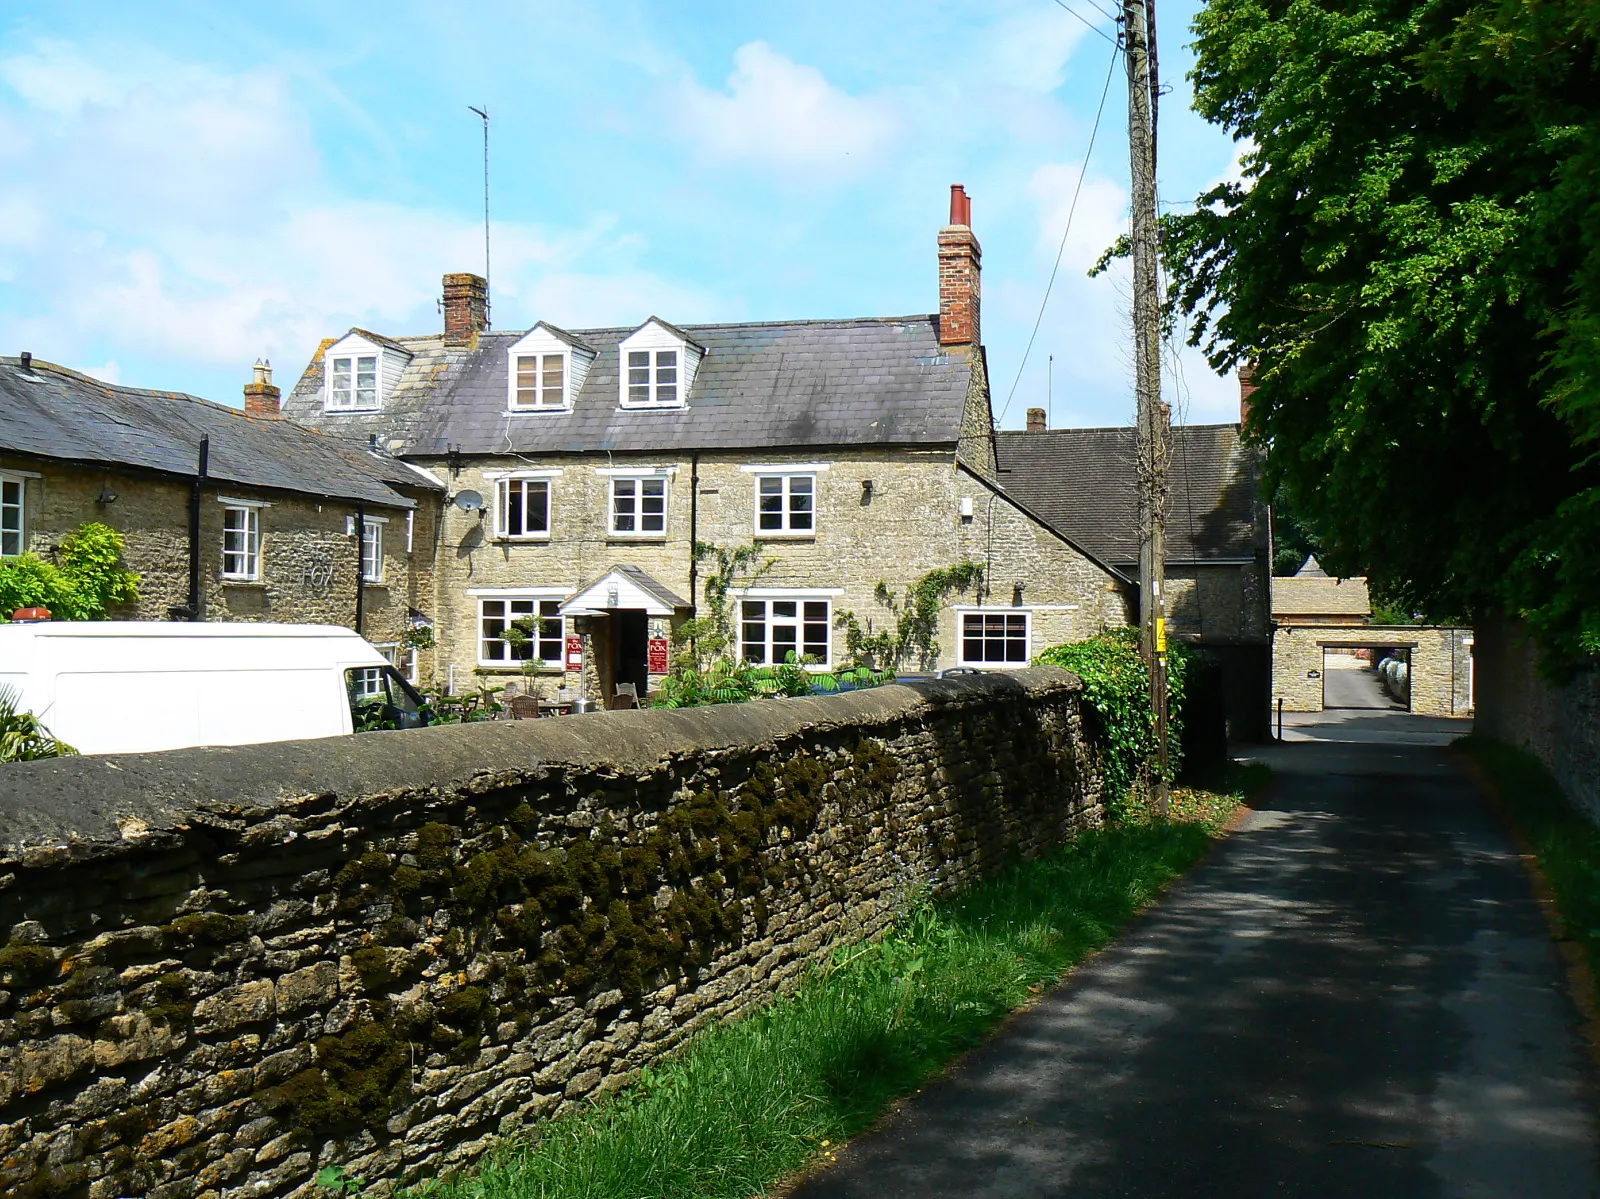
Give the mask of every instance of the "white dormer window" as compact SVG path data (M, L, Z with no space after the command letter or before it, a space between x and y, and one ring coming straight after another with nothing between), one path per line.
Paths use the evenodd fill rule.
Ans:
M569 334L541 321L508 350L508 377L507 412L570 412L575 397L581 390L597 351Z
M372 410L377 408L378 357L374 355L337 356L330 361L328 409L348 411Z
M619 344L619 403L622 408L645 409L679 408L684 407L696 370L706 350L678 330L653 317Z
M519 410L535 410L549 408L562 408L566 407L565 370L566 355L559 353L521 354L514 357L515 380L511 406Z

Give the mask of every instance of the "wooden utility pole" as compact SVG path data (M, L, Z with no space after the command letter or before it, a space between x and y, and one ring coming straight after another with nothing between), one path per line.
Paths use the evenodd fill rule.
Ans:
M1153 29L1153 0L1124 0L1122 29L1129 85L1128 123L1131 173L1133 282L1132 307L1135 344L1138 493L1139 497L1141 645L1151 678L1151 702L1157 742L1157 773L1150 783L1154 812L1163 817L1167 813L1168 721L1164 587L1164 527L1168 445L1168 415L1161 401L1157 209L1155 177L1155 138L1151 112L1156 98L1149 35Z

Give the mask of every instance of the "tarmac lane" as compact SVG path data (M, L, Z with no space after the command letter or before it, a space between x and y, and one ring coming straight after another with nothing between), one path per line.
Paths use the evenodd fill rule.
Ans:
M1435 744L1303 742L1265 751L1280 778L1245 824L1111 945L938 1080L792 1190L793 1199L1277 1196L1357 1196L1361 1199L1500 1196L1557 1199L1600 1195L1593 1070L1555 946L1514 847L1452 752Z

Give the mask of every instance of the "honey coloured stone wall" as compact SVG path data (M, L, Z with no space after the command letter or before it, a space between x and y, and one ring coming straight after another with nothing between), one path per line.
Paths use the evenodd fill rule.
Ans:
M0 774L0 1077L0 1194L41 1197L207 1199L311 1195L319 1167L339 1163L383 1193L471 1163L495 1138L623 1085L709 1022L734 1018L770 1001L844 941L881 933L908 894L952 891L1062 842L1103 817L1098 759L1082 736L1079 681L1062 670L1038 669L816 698L683 711L620 712L229 749L21 763Z
M1273 641L1273 700L1283 699L1285 712L1317 712L1323 710L1324 649L1331 647L1407 648L1410 652L1410 710L1417 715L1464 717L1471 714L1473 701L1473 635L1470 629L1427 626L1338 626L1280 624Z

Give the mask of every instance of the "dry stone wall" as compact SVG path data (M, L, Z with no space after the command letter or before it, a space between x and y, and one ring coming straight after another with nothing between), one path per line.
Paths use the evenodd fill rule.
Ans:
M1020 856L1039 854L1103 818L1098 760L1082 734L1079 681L1064 671L1042 668L832 696L683 711L621 712L228 749L26 763L0 768L0 962L0 1194L38 1197L224 1199L310 1194L317 1169L335 1162L388 1190L468 1164L496 1137L623 1085L709 1022L735 1017L772 999L843 942L881 932L909 892L959 889Z

